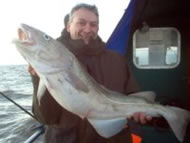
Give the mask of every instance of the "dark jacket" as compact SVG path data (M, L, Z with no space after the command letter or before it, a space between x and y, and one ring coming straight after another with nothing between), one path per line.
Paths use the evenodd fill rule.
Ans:
M116 143L131 142L130 134L129 133L129 129L125 129L120 133L108 139L105 139L99 136L87 120L82 120L77 116L63 109L51 96L50 94L46 89L45 96L42 97L40 107L39 105L36 96L38 85L38 77L33 77L34 90L33 107L33 112L40 122L47 125L45 140L46 143L109 143ZM126 62L125 58L114 52L105 48L105 44L99 37L95 40L91 40L89 45L85 45L82 40L71 40L69 33L63 31L61 36L57 40L63 43L78 59L86 68L90 75L99 83L103 85L109 89L120 92L126 94L134 92L139 91L138 85L136 83Z

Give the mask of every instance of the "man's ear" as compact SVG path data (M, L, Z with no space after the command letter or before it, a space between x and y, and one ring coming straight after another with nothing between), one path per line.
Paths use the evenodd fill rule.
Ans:
M70 22L68 20L68 24L67 22L66 28L67 32L70 32Z

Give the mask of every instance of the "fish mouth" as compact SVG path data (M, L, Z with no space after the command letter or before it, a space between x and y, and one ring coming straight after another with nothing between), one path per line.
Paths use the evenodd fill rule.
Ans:
M21 43L25 44L29 44L30 45L34 44L34 41L32 40L30 32L26 30L23 26L22 24L20 28L18 28L18 39L19 39Z

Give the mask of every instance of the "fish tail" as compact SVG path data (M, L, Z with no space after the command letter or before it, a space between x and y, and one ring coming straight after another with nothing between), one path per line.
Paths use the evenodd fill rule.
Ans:
M176 136L180 142L183 142L186 131L188 124L190 121L190 111L185 110L177 107L170 106L166 106L166 107L168 111L163 113L164 118L165 118L173 131Z

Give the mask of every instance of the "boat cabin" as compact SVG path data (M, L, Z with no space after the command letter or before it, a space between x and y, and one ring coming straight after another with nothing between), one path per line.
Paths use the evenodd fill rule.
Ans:
M155 91L157 96L156 101L166 105L172 105L187 109L190 109L190 7L190 1L186 0L131 0L123 16L108 41L107 47L114 50L125 57L132 69L134 75L143 91ZM177 143L179 142L165 123L160 119L156 119L151 125L143 126L139 126L137 130L140 132L143 143ZM190 131L188 130L184 143L190 143Z

